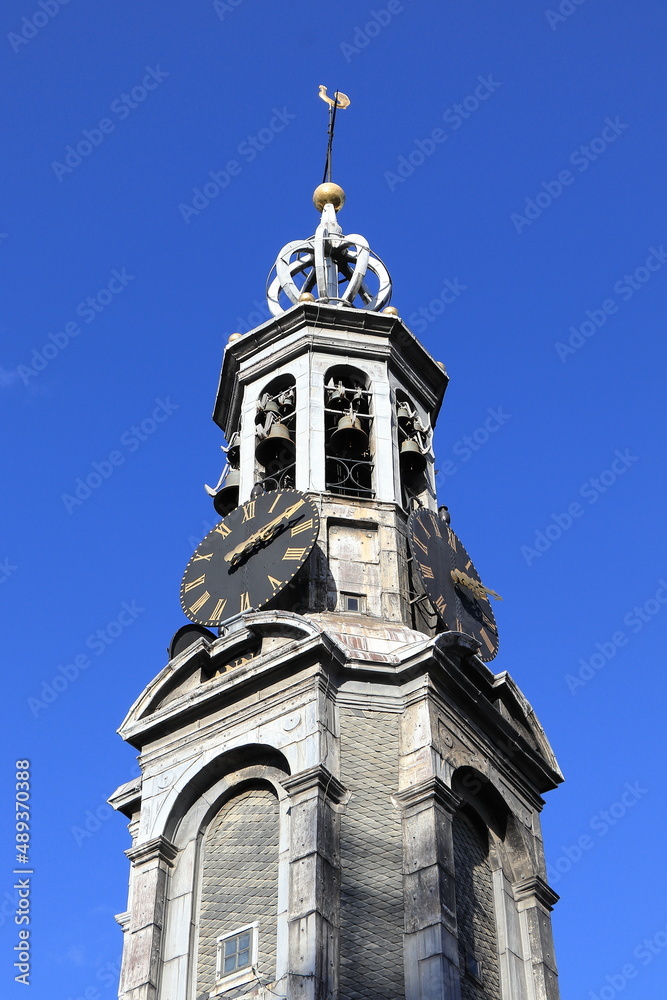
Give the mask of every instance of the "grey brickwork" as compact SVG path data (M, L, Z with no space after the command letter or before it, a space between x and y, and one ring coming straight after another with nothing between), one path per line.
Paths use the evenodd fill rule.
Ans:
M390 713L340 709L341 778L351 796L341 820L341 937L340 1000L401 1000L405 997L403 963L403 908L401 816L390 800L398 785L398 715Z
M453 837L456 891L456 908L459 942L459 960L461 972L461 1000L501 1000L498 961L498 940L494 910L492 875L488 859L488 833L484 844L481 835L461 813L457 812L453 819ZM482 986L466 973L466 951L482 963Z
M212 990L215 982L216 940L219 935L259 920L259 952L258 969L264 979L274 980L276 960L276 925L278 894L278 801L269 789L254 789L243 792L225 805L211 823L204 839L201 884L197 973L197 995Z

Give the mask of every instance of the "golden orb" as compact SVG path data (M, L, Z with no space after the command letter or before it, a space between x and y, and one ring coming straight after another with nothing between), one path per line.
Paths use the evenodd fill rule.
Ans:
M383 311L383 313L389 315L399 317L399 312L397 308L393 306L387 306Z
M230 344L242 338L242 334L238 332L235 332L230 335L228 339L228 344Z
M300 294L299 299L300 302L312 302L316 301L315 297L312 293L308 292L304 292Z
M446 368L443 362L439 361L438 360L437 364L443 371L444 372L446 373Z
M341 187L335 183L327 182L319 185L315 190L313 194L313 202L317 210L321 212L326 204L332 203L337 213L345 204L345 193Z

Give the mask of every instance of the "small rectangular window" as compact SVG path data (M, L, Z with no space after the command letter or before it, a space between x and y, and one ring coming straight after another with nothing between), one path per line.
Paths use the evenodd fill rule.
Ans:
M465 955L466 959L466 973L481 984L482 981L482 963L470 952L466 951Z
M257 964L258 944L257 936L258 924L254 924L239 928L221 935L217 939L217 949L216 980L226 982L231 976L234 981L247 978L248 973L252 974L252 968Z
M366 595L347 593L340 593L341 608L345 611L360 613L365 613L366 609Z

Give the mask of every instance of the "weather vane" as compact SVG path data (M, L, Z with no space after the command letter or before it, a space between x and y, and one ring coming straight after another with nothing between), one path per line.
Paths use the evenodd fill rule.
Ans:
M335 92L333 98L328 96L326 86L320 84L319 89L319 97L329 105L329 117L327 149L323 179L323 183L331 181L332 150L336 113L338 108L344 109L348 107L351 103L348 96L338 91Z

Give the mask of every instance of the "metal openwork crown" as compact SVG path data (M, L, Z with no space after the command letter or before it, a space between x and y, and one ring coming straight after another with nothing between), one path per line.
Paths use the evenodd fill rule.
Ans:
M390 276L383 262L371 252L369 245L363 236L356 234L345 236L336 218L336 212L344 204L345 194L337 184L324 183L316 189L313 199L316 206L321 212L321 219L314 236L309 239L289 242L280 252L267 281L267 298L269 309L274 316L280 315L293 305L305 301L316 301L343 307L352 307L378 311L384 308L390 301L392 289Z

